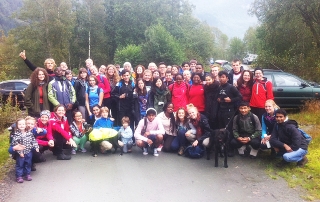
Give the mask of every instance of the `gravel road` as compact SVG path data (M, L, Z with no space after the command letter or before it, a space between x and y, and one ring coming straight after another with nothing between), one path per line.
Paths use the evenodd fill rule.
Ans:
M143 156L141 150L135 147L133 153L120 156L116 154L101 154L94 158L88 153L74 155L71 161L57 161L50 151L46 153L47 161L37 165L37 171L32 172L33 181L20 184L14 182L14 175L12 171L6 181L1 182L1 191L5 186L7 191L1 195L3 201L15 202L66 201L78 202L95 201L172 201L177 202L184 201L230 201L234 202L241 201L251 202L255 201L287 201L294 202L303 200L300 196L304 194L300 189L289 188L283 178L272 179L265 173L265 167L261 164L259 159L242 158L238 156L229 159L229 168L222 168L223 163L221 158L219 167L215 168L213 159L208 162L205 158L199 159L190 159L171 153L165 153L161 152L159 158L152 155Z

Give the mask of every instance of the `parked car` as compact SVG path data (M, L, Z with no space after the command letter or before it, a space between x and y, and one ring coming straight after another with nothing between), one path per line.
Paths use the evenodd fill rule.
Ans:
M264 75L267 79L272 82L273 86L273 91L275 99L274 99L277 104L281 107L298 107L303 105L304 101L312 99L320 99L320 86L312 84L295 75L279 70L264 69Z
M246 64L250 65L252 62L256 61L256 60L258 56L259 55L253 54L247 54L243 59L243 63Z
M21 109L24 108L24 92L30 83L30 80L28 79L22 79L18 80L9 80L1 82L0 83L0 94L2 99L2 103L5 103L7 100L10 94L11 91L12 93L13 104L15 107L16 102L15 101L17 98L17 103Z
M216 60L215 63L219 64L224 71L230 72L232 69L232 67L228 61L224 60Z

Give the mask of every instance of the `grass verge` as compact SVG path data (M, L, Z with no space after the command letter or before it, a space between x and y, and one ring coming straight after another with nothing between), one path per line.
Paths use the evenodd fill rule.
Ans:
M8 151L9 145L9 133L10 132L6 131L1 134L0 135L0 180L2 180L7 173L8 172L9 172L12 167L12 165L13 161L11 160L10 159Z
M300 168L293 164L283 168L277 168L275 165L276 161L271 161L268 163L267 170L268 175L273 179L278 178L275 176L281 176L287 181L289 186L297 188L301 187L306 190L306 194L302 197L307 200L319 200L320 198L320 137L319 133L320 127L320 101L308 101L300 111L296 113L289 113L289 119L295 120L299 123L299 127L305 130L313 139L308 148L308 152L307 156L309 161L304 168Z

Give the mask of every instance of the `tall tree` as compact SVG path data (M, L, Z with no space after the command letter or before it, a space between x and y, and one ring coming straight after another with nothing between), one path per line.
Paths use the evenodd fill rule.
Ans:
M236 58L241 59L241 58L244 54L244 45L243 41L239 38L237 37L235 37L230 39L230 43L228 53L229 51L229 60L235 59Z

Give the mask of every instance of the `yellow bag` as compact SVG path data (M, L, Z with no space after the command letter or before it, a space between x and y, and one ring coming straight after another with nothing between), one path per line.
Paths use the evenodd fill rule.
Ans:
M111 138L117 135L119 133L115 130L110 128L102 128L98 129L93 129L89 135L89 140L92 141L104 140L110 138Z

